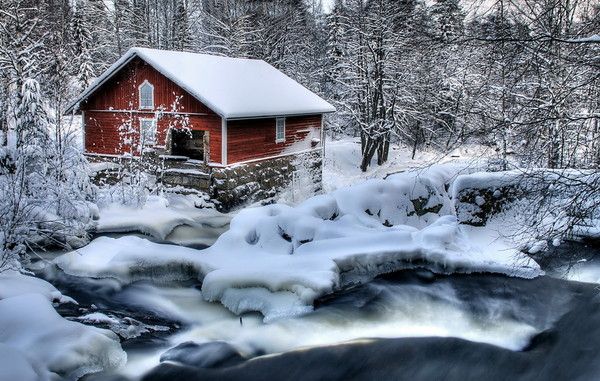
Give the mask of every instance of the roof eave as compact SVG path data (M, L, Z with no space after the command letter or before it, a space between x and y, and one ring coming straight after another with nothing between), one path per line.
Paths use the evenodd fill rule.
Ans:
M122 57L110 67L93 83L84 90L78 98L69 105L66 109L64 113L69 114L78 111L80 103L86 99L91 95L101 86L114 76L119 70L130 62L138 55L136 51L132 49Z
M304 116L315 115L328 114L336 112L335 108L334 110L324 110L301 112L293 112L274 114L230 114L222 117L228 120L255 119L261 119L283 117Z

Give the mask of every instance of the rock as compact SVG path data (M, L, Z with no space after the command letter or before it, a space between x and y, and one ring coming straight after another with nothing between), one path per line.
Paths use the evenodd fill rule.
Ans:
M227 343L218 341L214 342L200 344L193 342L185 342L170 349L161 355L160 360L162 362L168 361L175 362L185 365L200 368L211 368L226 367L238 364L246 360L234 347Z

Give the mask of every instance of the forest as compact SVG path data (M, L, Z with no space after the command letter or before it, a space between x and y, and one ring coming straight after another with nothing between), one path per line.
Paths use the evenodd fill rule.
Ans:
M24 100L21 93L24 85L39 86L39 98L47 105L54 123L59 127L68 116L61 113L76 94L132 46L188 51L238 57L262 59L334 103L339 111L328 122L328 132L334 136L361 136L364 161L360 164L364 171L374 156L379 164L387 160L390 142L403 142L417 151L424 146L445 150L474 138L497 148L499 156L516 155L523 163L551 168L580 167L597 168L600 163L599 88L599 55L600 5L592 0L499 0L491 2L444 0L429 2L417 0L337 0L325 4L320 0L174 0L170 1L144 0L61 0L35 1L2 1L0 50L1 88L0 120L4 131L14 128L10 122Z

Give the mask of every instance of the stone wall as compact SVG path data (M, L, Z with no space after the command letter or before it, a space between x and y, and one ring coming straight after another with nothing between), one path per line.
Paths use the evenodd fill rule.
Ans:
M481 188L477 189L473 188L461 190L455 203L458 217L460 223L475 226L484 226L490 217L503 211L512 202L518 199L522 196L523 192L516 184L512 186L506 186L495 188Z
M236 206L246 203L269 199L275 196L284 188L301 179L300 186L312 186L315 192L321 191L322 173L322 157L321 150L316 150L299 155L293 155L258 161L221 168L207 166L201 162L187 160L183 158L158 156L154 155L148 156L143 164L146 171L155 177L157 181L167 186L174 187L183 192L187 189L205 192L210 195L211 199L217 201L218 208L223 211L227 211ZM90 163L105 163L107 168L95 172L94 182L99 185L114 184L122 179L122 172L118 169L130 164L131 158L88 156Z
M305 154L288 156L265 160L223 168L212 168L212 179L211 197L220 202L222 210L228 210L243 203L265 200L273 197L284 188L288 186L294 181L294 177L305 176L311 177L310 181L314 184L316 192L321 189L322 175L322 157L320 149Z
M522 198L525 193L525 189L522 172L501 172L477 173L467 175L462 175L458 177L454 184L454 194L453 196L458 219L460 223L475 226L484 226L491 217L505 210L513 202Z

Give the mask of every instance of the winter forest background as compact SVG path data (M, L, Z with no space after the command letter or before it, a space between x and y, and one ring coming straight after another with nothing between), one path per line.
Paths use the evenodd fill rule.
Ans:
M189 51L265 60L334 104L338 111L326 120L329 137L360 136L363 161L355 164L365 171L374 158L379 165L387 160L391 143L409 146L413 154L425 148L444 152L471 140L494 148L499 158L510 157L524 167L598 169L600 165L600 4L592 0L499 0L492 2L445 0L337 0L325 6L319 1L297 0L248 1L240 0L45 0L0 0L0 194L0 212L2 265L14 263L33 241L67 242L75 247L98 211L93 202L95 189L85 172L85 159L80 151L80 133L72 128L74 116L62 114L68 103L131 46Z

